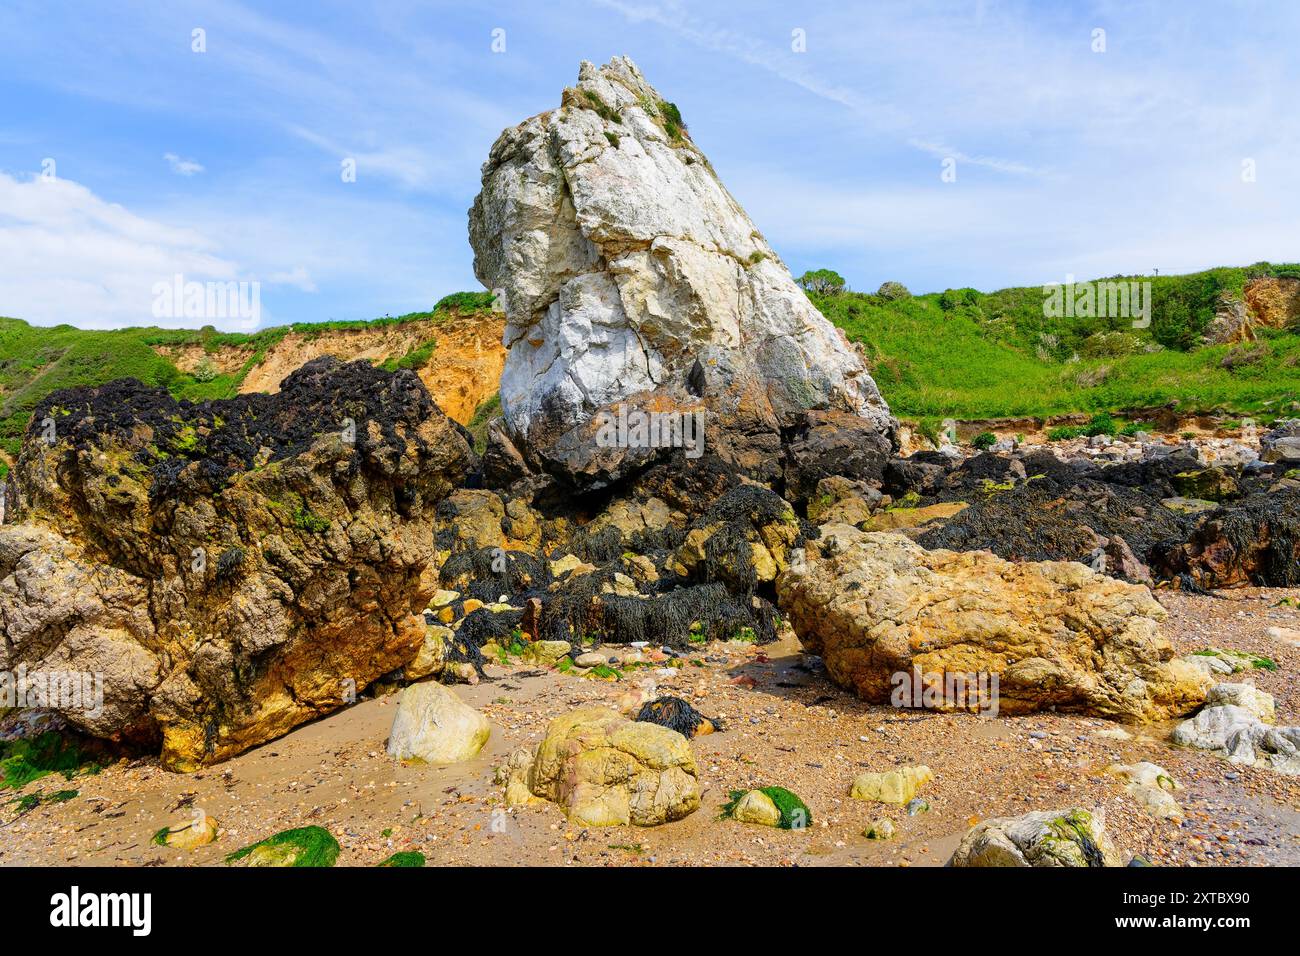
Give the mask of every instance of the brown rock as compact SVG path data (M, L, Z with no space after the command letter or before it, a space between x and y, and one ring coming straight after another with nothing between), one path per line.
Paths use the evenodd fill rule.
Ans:
M807 544L802 562L795 557L777 582L780 604L807 650L822 656L832 679L873 703L891 702L900 673L997 674L999 712L1014 714L1049 708L1137 720L1159 720L1187 713L1203 700L1208 678L1178 659L1158 626L1166 613L1145 588L1110 579L1074 562L1011 563L988 552L927 551L900 534L865 533L849 525L827 525L820 540Z

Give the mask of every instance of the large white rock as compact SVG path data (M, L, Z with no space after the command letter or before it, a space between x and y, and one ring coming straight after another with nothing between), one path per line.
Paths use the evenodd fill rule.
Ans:
M500 295L508 315L504 342L509 349L501 382L501 403L508 434L521 448L540 450L594 417L603 408L639 394L670 389L686 402L695 399L723 418L734 412L775 427L778 417L810 408L833 408L862 415L888 434L895 425L860 356L810 302L687 133L670 119L673 110L628 58L618 56L601 69L583 61L577 87L564 90L561 106L504 131L491 149L469 220L477 276Z
M1237 764L1265 767L1287 775L1300 775L1300 727L1271 727L1275 702L1270 695L1246 684L1219 684L1212 688L1204 707L1194 717L1179 724L1172 733L1172 741L1179 745L1216 752Z
M469 759L478 754L489 738L491 726L484 716L463 702L449 689L437 683L425 682L408 686L402 692L389 736L387 753L398 760L434 764L450 764Z

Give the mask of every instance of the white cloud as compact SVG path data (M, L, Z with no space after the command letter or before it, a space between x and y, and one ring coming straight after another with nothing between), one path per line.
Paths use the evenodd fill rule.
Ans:
M143 217L98 196L83 185L67 179L38 176L21 179L0 172L0 313L41 325L67 323L86 328L109 328L146 325L193 325L192 319L160 320L153 317L154 286L171 282L178 273L188 281L208 282L253 281L261 277L222 252L219 244L203 231ZM266 272L265 285L291 285L303 291L314 291L315 285L305 268ZM234 330L247 330L255 323L237 318L213 319L212 324Z
M196 161L189 159L185 159L174 153L168 151L163 157L168 163L172 171L180 175L188 177L204 171L205 167Z

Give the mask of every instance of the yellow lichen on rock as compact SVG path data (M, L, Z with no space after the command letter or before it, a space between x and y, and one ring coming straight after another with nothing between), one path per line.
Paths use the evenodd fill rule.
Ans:
M846 524L825 525L820 539L808 543L803 561L793 560L777 582L780 603L808 652L822 655L831 679L869 701L911 706L914 700L895 700L899 674L997 676L994 701L1000 713L1015 714L1050 708L1139 721L1159 720L1185 714L1200 704L1211 681L1203 671L1178 658L1158 626L1166 613L1146 587L1112 579L1075 562L1008 562L988 552L928 551L901 534L864 532ZM943 700L940 709L965 707L970 701Z
M503 773L507 805L529 804L539 797L561 806L572 823L591 826L635 825L652 826L682 818L699 807L700 795L693 756L685 736L654 724L635 722L607 708L587 705L555 719L548 725L545 737L531 757L525 752L513 754Z

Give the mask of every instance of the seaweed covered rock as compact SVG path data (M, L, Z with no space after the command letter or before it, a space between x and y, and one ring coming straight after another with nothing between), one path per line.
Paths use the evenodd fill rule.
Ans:
M339 843L329 831L319 826L309 826L282 831L256 843L242 848L227 856L225 862L229 864L250 867L261 867L318 868L334 866L341 849Z
M990 478L971 469L958 469L944 481L938 499L965 502L968 506L915 538L924 547L933 549L970 550L987 549L1008 560L1045 561L1091 561L1100 539L1122 538L1141 562L1158 542L1185 538L1190 520L1161 505L1159 497L1121 482L1100 480L1113 469L1102 469L1090 474L1076 474L1068 468L1053 468L1054 456L1044 452L1023 458L1025 477Z
M768 786L747 791L735 790L729 793L729 801L722 807L722 817L734 819L739 822L770 826L781 829L803 831L812 825L812 815L804 801L790 790L779 786Z
M720 721L706 717L684 700L674 696L663 696L653 700L645 702L637 713L635 720L659 725L675 731L688 738L709 734L723 729Z
M1074 562L1011 563L988 552L928 551L902 535L864 532L847 525L828 525L777 580L779 603L807 651L822 656L831 679L869 702L886 703L894 699L898 674L997 676L995 704L1001 713L1014 714L1049 708L1145 722L1186 714L1202 702L1209 680L1202 670L1174 657L1173 648L1158 628L1166 613L1146 588L1117 581ZM986 708L980 680L964 680L934 704L946 708Z
M1164 541L1153 549L1152 568L1167 577L1187 578L1203 589L1213 589L1247 585L1270 587L1293 587L1300 584L1300 491L1279 490L1275 492L1257 492L1232 505L1226 505L1204 515L1186 538Z
M323 358L308 363L284 380L280 391L191 405L129 379L51 394L38 408L15 469L22 524L0 526L0 621L6 635L0 668L102 675L102 708L54 705L71 724L101 737L157 742L168 768L187 769L222 760L347 703L372 681L411 662L425 640L422 612L435 590L433 528L436 505L462 480L474 457L461 429L443 415L415 374Z
M892 434L895 424L859 353L814 307L695 146L676 108L650 85L631 61L620 56L601 68L583 62L576 87L565 90L560 105L501 133L483 167L482 189L468 215L476 276L489 288L500 289L508 318L505 339L508 352L500 391L504 425L491 458L494 475L514 476L522 465L585 487L602 486L671 455L701 452L694 439L737 468L762 477L779 477L782 423L810 408L851 412L880 434ZM625 421L702 421L705 431L685 441L601 441L599 417L606 410Z
M574 824L592 826L632 825L652 826L683 818L700 807L700 792L694 759L686 738L675 731L649 723L635 722L611 710L597 706L585 706L551 721L535 753L512 755L505 768L507 802L513 805L533 803L537 797L559 805Z
M175 826L165 826L155 833L152 842L156 845L185 850L193 850L213 842L218 838L220 828L217 819L197 810L193 818Z
M954 867L1122 867L1122 859L1105 831L1104 811L1074 808L1061 811L1038 811L1015 817L989 819L978 824L968 832L946 865Z
M793 509L782 497L763 487L743 484L720 496L693 524L667 566L683 578L723 582L739 592L752 592L757 585L773 582L786 565L788 553L801 537L800 525Z
M730 805L729 816L737 822L777 827L781 821L781 813L775 802L764 791L755 789L745 792Z
M890 440L865 419L840 411L813 410L803 413L787 431L784 472L785 496L794 503L801 503L813 498L822 479L835 477L858 482L870 488L879 488L893 450Z

